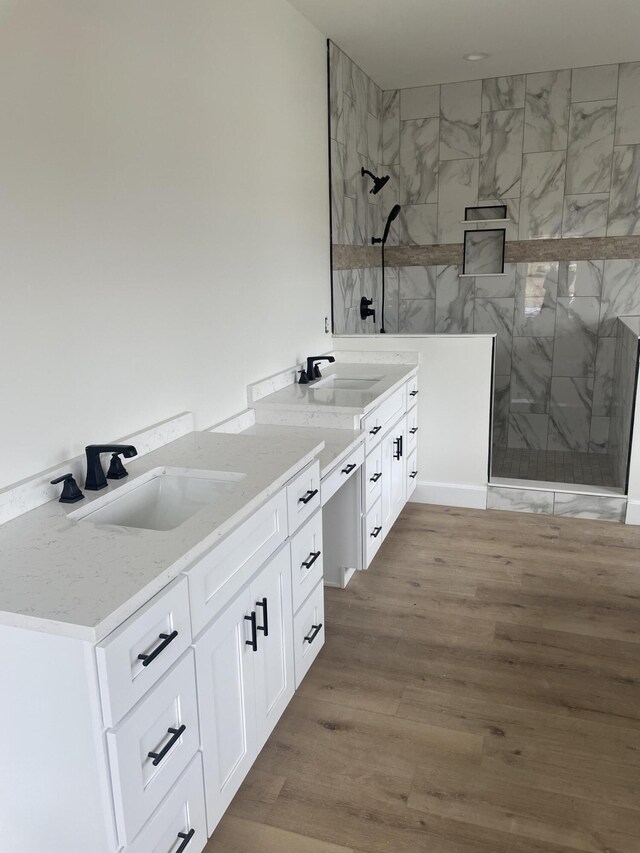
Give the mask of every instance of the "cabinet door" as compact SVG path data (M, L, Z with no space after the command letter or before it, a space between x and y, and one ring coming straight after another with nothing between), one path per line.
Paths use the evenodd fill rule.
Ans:
M386 537L390 529L406 502L406 416L403 416L384 438L382 444L382 516L381 520L382 528L382 538Z
M245 619L254 612L253 596L247 586L214 621L195 644L199 710L205 779L208 830L212 833L250 768L257 754L255 716L254 668L257 652L252 651L252 621Z
M294 689L293 616L290 551L286 546L263 568L251 586L251 607L256 613L258 650L254 658L257 749L261 749L293 695Z

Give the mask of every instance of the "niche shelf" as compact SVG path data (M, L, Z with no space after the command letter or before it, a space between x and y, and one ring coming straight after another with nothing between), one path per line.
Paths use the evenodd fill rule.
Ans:
M481 230L464 230L464 248L462 277L472 277L504 275L504 262L506 229L485 229Z

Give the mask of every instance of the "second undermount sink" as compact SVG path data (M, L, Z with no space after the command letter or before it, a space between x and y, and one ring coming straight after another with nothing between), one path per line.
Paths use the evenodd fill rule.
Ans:
M158 468L151 471L92 504L70 513L68 517L76 520L161 531L171 530L177 528L205 506L213 504L230 491L240 481L246 477L245 473L204 471L187 469Z
M379 381L382 377L358 378L352 378L344 377L330 376L314 382L310 389L321 388L332 390L354 390L365 391L369 389Z

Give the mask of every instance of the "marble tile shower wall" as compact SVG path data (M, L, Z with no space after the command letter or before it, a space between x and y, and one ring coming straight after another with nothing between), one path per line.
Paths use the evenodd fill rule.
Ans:
M640 316L625 318L617 322L616 329L614 377L611 404L611 422L609 434L609 448L617 481L621 487L625 488L628 467L636 387L639 365L639 344Z

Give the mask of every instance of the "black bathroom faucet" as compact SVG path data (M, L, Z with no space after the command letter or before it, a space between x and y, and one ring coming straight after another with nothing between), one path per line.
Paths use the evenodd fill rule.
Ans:
M310 382L317 378L321 378L322 375L319 368L316 363L322 361L327 361L330 363L335 363L335 357L331 356L316 356L307 358L307 368L306 372L308 379Z
M119 454L128 459L137 455L137 449L132 445L90 445L85 448L87 465L85 489L90 490L99 490L105 488L108 484L100 459L101 453L112 453L116 459ZM126 476L126 472L121 464L117 466L112 464L109 475L116 479Z

